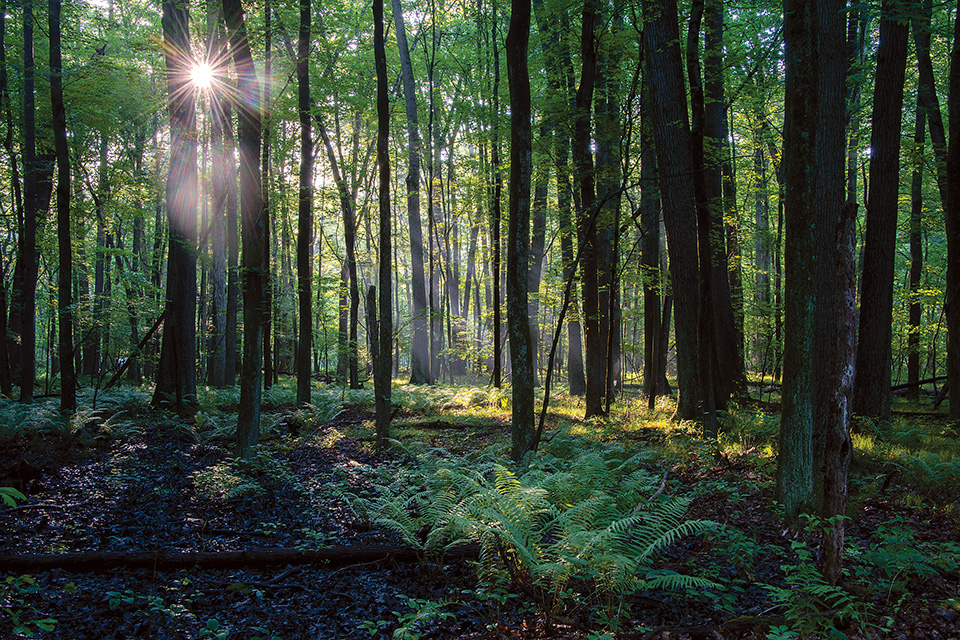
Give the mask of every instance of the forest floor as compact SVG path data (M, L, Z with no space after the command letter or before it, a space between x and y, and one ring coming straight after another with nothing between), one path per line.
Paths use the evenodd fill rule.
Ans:
M356 499L373 497L385 480L417 462L411 451L443 446L448 456L509 444L509 414L502 396L452 389L442 398L408 403L396 414L394 432L401 445L380 456L372 449L370 397L334 392L326 406L298 411L280 401L266 409L260 459L243 463L232 458L230 398L215 397L195 421L182 422L170 413L148 409L144 393L104 399L67 424L10 405L23 428L6 432L0 444L0 486L17 486L28 500L0 512L0 638L38 637L71 639L196 638L263 640L398 638L403 640L461 638L812 638L836 632L851 638L960 639L960 512L954 487L913 485L910 465L877 452L858 456L851 485L847 600L823 589L811 567L816 551L814 528L792 529L782 525L772 497L775 460L769 443L775 418L745 411L720 458L706 456L693 428L670 424L667 413L645 414L636 402L604 422L580 422L576 403L566 400L551 416L551 435L562 433L567 442L603 442L627 451L651 450L646 469L661 482L656 494L685 496L690 505L686 517L720 523L715 531L678 539L659 555L656 570L675 570L714 581L716 588L642 589L622 595L615 603L616 622L610 622L610 594L593 581L561 583L553 600L512 571L495 584L478 580L478 562L465 556L421 559L376 554L377 545L403 545L401 537L358 514ZM243 550L335 550L343 546L374 549L364 562L230 563L217 567L216 553ZM105 552L207 553L204 563L185 568L129 567L121 556L96 556ZM84 568L13 568L12 559L27 554L50 554L90 560Z

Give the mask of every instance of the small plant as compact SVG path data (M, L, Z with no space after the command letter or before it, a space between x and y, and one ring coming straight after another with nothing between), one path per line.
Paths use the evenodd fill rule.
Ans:
M36 609L26 604L27 596L38 592L40 588L33 577L29 575L7 576L0 585L0 608L12 625L12 631L14 635L30 638L36 637L43 633L53 631L57 624L57 620L49 617L32 617L38 615Z
M207 620L206 624L199 630L198 638L210 638L214 640L224 640L229 637L230 633L228 629L221 626L221 624L215 617Z
M813 552L804 540L794 540L790 546L797 559L797 563L781 565L788 588L764 585L775 601L783 607L788 626L774 628L778 634L774 638L844 638L847 636L835 625L840 621L850 622L860 627L876 627L869 619L873 611L870 605L861 601L841 587L829 584L824 579L814 558ZM824 527L819 518L804 514L806 521L805 530L808 538ZM791 631L797 635L789 635Z
M12 507L16 506L16 501L25 501L27 498L23 493L12 487L0 487L0 497L5 505Z
M455 614L441 610L447 605L447 602L424 599L417 599L401 594L399 596L405 603L410 611L393 611L397 619L397 626L394 630L391 637L395 640L419 640L434 622L441 621L453 618ZM358 628L368 631L372 636L391 625L388 621L374 621L366 620Z

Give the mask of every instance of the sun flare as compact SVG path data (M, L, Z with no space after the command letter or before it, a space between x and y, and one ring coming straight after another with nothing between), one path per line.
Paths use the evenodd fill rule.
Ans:
M212 85L214 74L213 68L208 63L196 63L191 69L191 78L194 85L201 90L207 89Z

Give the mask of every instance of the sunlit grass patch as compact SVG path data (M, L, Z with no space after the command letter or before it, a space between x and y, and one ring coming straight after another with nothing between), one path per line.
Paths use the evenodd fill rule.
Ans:
M199 495L210 500L230 500L244 496L259 495L265 493L264 481L288 482L296 479L283 462L272 456L262 453L255 458L247 460L233 458L222 461L194 473L190 477Z

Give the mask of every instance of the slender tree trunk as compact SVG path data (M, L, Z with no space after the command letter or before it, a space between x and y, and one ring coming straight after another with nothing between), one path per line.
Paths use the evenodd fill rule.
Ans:
M301 147L298 208L297 266L299 315L299 334L296 366L297 372L297 404L302 406L311 403L311 378L313 339L312 264L311 248L313 244L313 143L311 125L309 75L309 56L311 37L311 0L300 0L300 18L297 51L298 108L301 131Z
M648 83L653 109L653 127L660 187L668 244L673 295L677 356L677 375L679 391L677 417L681 419L697 418L702 400L698 374L698 268L696 226L696 215L689 142L690 137L680 52L676 5L674 0L648 0L643 3L645 21L644 36Z
M389 426L391 418L391 383L393 327L391 303L392 288L391 275L391 244L392 240L390 198L389 127L390 119L384 34L383 0L375 0L373 8L375 32L374 39L374 52L377 77L377 113L378 117L377 158L379 169L379 308L379 349L374 349L376 357L374 378L377 444L381 449L389 435ZM375 328L371 327L372 335L377 335Z
M545 253L547 202L549 175L546 171L542 170L536 174L533 203L531 208L532 222L532 233L529 251L529 268L527 282L529 330L533 352L533 361L534 385L538 385L538 365L541 340L540 325L540 290ZM549 136L545 127L541 125L540 138L545 144Z
M580 83L576 97L573 153L576 169L576 182L579 186L580 200L577 226L579 231L582 275L583 324L585 347L586 401L585 418L603 414L605 394L605 343L601 325L599 241L597 228L601 223L597 208L593 157L591 150L591 115L597 68L596 26L597 22L597 9L594 0L584 0L581 37L581 51L582 65Z
M24 221L20 259L23 266L23 277L19 300L22 311L20 332L21 338L20 350L17 359L20 363L20 401L24 403L32 402L35 375L36 319L36 292L39 258L36 245L37 218L39 214L38 197L41 170L36 153L36 140L34 78L35 69L33 46L33 0L23 0L23 35L24 57L23 65L24 87L23 163L25 172L24 187Z
M274 357L272 345L272 335L274 331L274 286L275 280L271 264L271 235L277 232L275 228L271 232L271 224L276 225L272 220L270 192L271 167L270 162L270 143L271 131L270 108L272 73L272 53L271 0L265 0L264 11L264 39L265 47L264 80L262 90L263 105L261 113L261 177L260 197L262 204L265 237L264 244L264 296L262 328L263 349L263 386L266 391L271 388L275 378Z
M691 129L691 155L697 224L697 241L699 264L699 296L698 337L699 377L702 393L702 410L704 437L714 440L719 436L716 417L717 395L721 395L721 406L727 401L725 395L719 391L719 376L714 376L717 361L712 283L713 248L711 244L711 214L709 207L716 204L715 197L719 198L719 183L714 184L708 195L706 164L704 153L705 101L699 61L699 34L704 8L704 0L693 0L687 40L686 61L690 87L692 124ZM719 178L719 174L711 173L710 178Z
M493 185L491 215L491 260L493 320L492 332L493 342L493 365L492 378L494 388L501 388L502 378L501 289L501 221L502 181L499 154L499 91L500 75L499 50L496 25L494 25L492 42L494 65L492 129L491 158L491 169L493 176Z
M891 0L882 3L871 140L870 177L864 246L863 271L857 353L857 374L854 392L853 409L855 414L889 419L891 415L892 315L894 266L899 188L899 164L902 108L909 25L900 17L906 7Z
M64 413L73 413L76 409L76 376L73 356L72 245L70 217L70 199L71 177L62 84L61 23L61 0L49 0L50 74L51 98L54 136L58 170L57 197L58 274L58 301L59 353L61 385L60 411Z
M12 205L17 220L22 220L23 210L17 158L13 146L13 123L8 84L6 50L6 18L7 4L6 0L0 0L0 110L5 123L5 131L3 146L8 157L13 200ZM0 392L9 398L12 394L13 380L11 375L9 346L11 341L8 331L7 319L8 303L8 293L4 279L0 277ZM6 276L6 266L2 272Z
M657 396L664 393L659 384L660 333L662 274L660 270L660 204L656 186L656 153L652 137L651 112L652 106L648 100L643 100L641 108L641 197L640 204L641 227L644 231L641 250L641 261L643 278L644 332L644 393L647 397L649 410L655 408ZM649 93L644 79L644 94Z
M412 313L411 380L412 384L429 384L431 380L427 326L427 306L424 273L423 244L419 194L421 141L419 132L416 91L402 8L399 0L392 0L392 7L400 56L407 125L408 149L408 172L405 180L411 257Z
M239 139L240 165L240 210L242 222L243 260L242 270L244 302L244 331L237 438L237 456L244 458L251 457L259 440L264 333L265 291L268 284L268 254L266 230L267 220L261 196L260 152L261 134L261 111L257 100L243 101L237 103L240 118ZM230 40L240 95L260 96L260 87L253 61L240 0L223 0L223 9Z
M733 187L733 177L724 178L724 170L729 167L728 141L726 136L725 99L723 69L723 45L724 11L722 0L704 0L704 86L705 96L703 136L706 203L709 209L710 231L709 235L711 259L710 298L713 316L714 350L716 361L715 369L719 375L716 391L717 407L725 408L728 397L745 392L746 384L742 359L742 331L739 331L733 301L733 275L739 272L730 268L728 253L730 249L725 242L726 219L733 218L731 208L735 201L732 194L724 193Z
M531 15L530 0L513 0L510 26L505 43L511 104L510 198L509 203L507 278L508 327L510 339L512 395L512 436L511 457L518 463L531 448L535 430L534 411L534 363L528 317L527 272L529 253L532 168L532 138L530 86L527 65L527 54Z
M182 415L194 413L197 407L196 370L196 259L195 250L197 239L196 224L198 207L197 174L196 121L193 92L187 66L190 56L189 11L172 0L163 0L163 19L168 85L168 103L171 129L174 133L171 143L171 157L166 192L169 238L165 324L153 404L173 406Z

